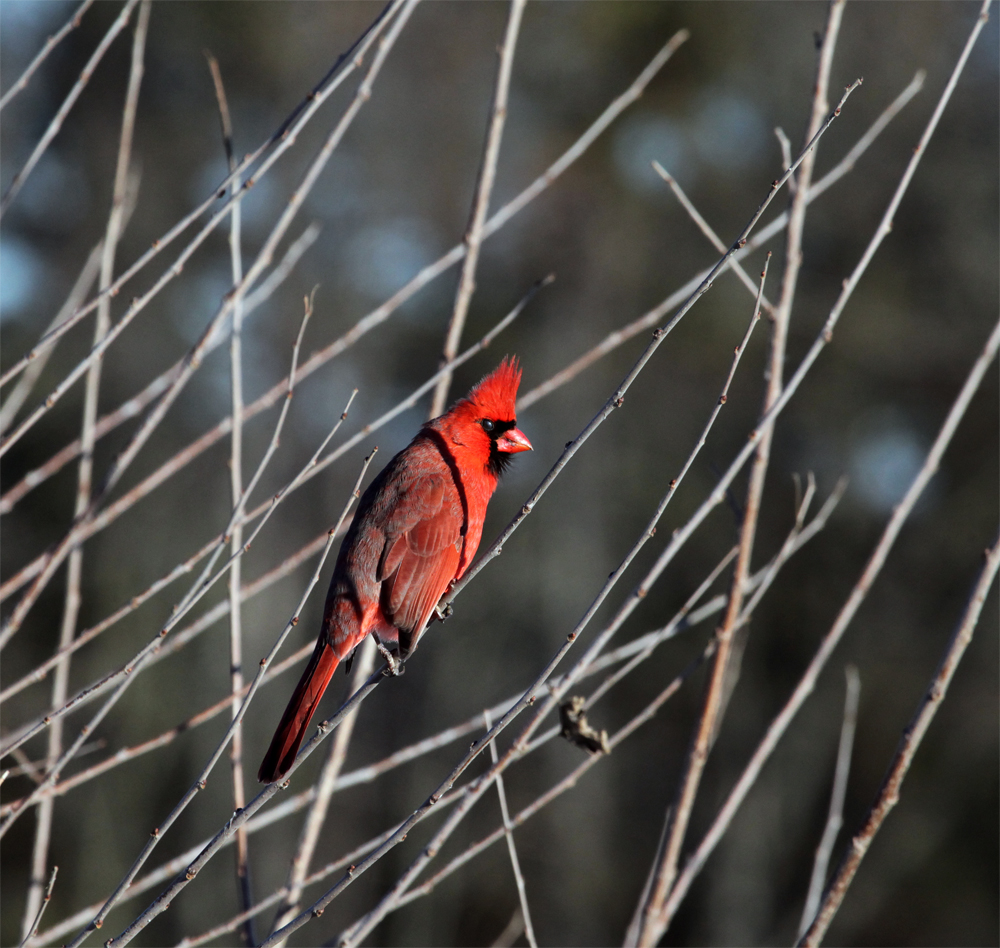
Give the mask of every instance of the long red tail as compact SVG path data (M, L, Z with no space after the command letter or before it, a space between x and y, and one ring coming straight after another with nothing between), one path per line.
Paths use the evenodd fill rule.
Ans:
M258 780L263 783L270 783L281 779L290 768L307 731L311 719L339 663L339 659L323 635L318 641L313 654L286 708L258 772Z

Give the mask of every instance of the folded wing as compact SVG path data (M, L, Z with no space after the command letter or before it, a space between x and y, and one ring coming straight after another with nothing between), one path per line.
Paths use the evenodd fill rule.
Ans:
M376 576L381 583L380 604L383 617L399 630L400 653L404 656L413 648L440 597L457 573L464 537L464 515L458 491L449 473L429 474L416 479L399 498L391 516L384 526L386 540Z

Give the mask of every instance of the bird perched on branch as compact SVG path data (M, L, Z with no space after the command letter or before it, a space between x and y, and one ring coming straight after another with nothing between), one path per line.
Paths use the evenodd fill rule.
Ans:
M371 633L389 660L404 659L415 647L441 596L466 570L479 546L487 505L513 454L533 449L528 439L516 426L515 405L521 371L515 359L506 359L444 414L425 423L411 443L388 463L362 495L355 517L341 547L328 592L321 631L313 655L293 693L257 775L263 784L280 780L291 767L319 701L340 662L349 663L356 647Z

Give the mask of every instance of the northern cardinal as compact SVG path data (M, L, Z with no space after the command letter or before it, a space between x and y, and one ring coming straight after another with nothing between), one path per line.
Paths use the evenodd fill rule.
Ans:
M506 359L444 414L425 423L410 444L389 462L365 491L339 553L326 600L321 630L313 655L293 693L257 774L262 784L280 780L291 767L320 699L340 662L350 662L354 649L371 633L383 650L392 649L402 660L414 649L443 592L466 571L479 545L488 503L513 454L533 449L528 439L516 426L515 403L521 372L516 360Z

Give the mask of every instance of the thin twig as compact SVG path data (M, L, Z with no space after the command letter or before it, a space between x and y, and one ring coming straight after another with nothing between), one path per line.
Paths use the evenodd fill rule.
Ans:
M504 929L491 944L491 948L511 948L520 936L525 931L523 914L519 905L512 914L510 919Z
M861 830L854 836L835 877L827 890L822 906L808 930L797 943L806 946L819 946L878 830L898 801L901 787L914 757L946 693L966 649L970 643L987 595L1000 567L1000 537L991 549L986 550L984 564L974 585L964 613L950 641L940 664L913 718L903 733L899 746L878 794L865 819Z
M277 913L271 930L275 931L297 914L298 906L323 824L345 760L360 706L355 706L338 728L328 755L315 786L315 796L303 826L285 885L287 894ZM374 640L367 636L354 656L355 666L352 673L349 693L355 693L374 671L376 651ZM246 911L251 906L243 906Z
M524 934L531 948L538 948L526 895L526 888L513 837L513 824L511 820L502 776L497 774L496 784L501 811L504 833L508 848L508 852L517 887ZM498 758L495 741L490 743L491 759L494 765L498 762ZM484 724L487 730L491 729L492 721L488 708L484 713Z
M86 10L93 4L94 0L83 0L69 20L54 34L49 36L41 49L21 75L0 99L0 111L4 108L11 100L27 86L32 76L52 51L70 32L78 27Z
M61 796L92 779L148 753L170 744L182 735L218 716L231 707L232 695L230 694L180 723L154 737L128 747L123 747L103 760L44 790L40 799ZM265 685L307 657L312 648L311 644L301 648L271 668L262 680L261 685ZM21 803L17 800L4 805L0 815L5 815ZM251 684L245 683L237 697L242 698L248 693ZM76 756L80 757L87 749L85 745ZM328 534L324 533L324 539L328 539Z
M287 249L280 263L276 265L260 286L246 297L243 307L245 319L267 301L290 273L304 253L315 241L321 229L319 223L313 222ZM157 377L141 391L98 421L95 430L95 435L98 440L125 422L135 417L164 391L182 367L182 361L178 361L171 369ZM9 513L17 502L75 458L80 451L80 443L77 439L58 452L44 464L28 473L0 499L0 515ZM39 364L44 364L52 350L47 348L25 371L25 377ZM206 356L225 340L224 334L216 334L206 346ZM12 590L5 583L0 592L0 601L6 598ZM225 426L219 437L229 433L231 419L227 418L221 423Z
M787 169L791 162L791 142L782 128L779 126L774 129L775 135L778 140L782 155L782 169Z
M119 903L142 894L170 879L190 864L192 860L210 844L212 840L205 840L134 881ZM308 805L313 797L313 790L307 790L268 811L245 822L248 833L252 834L273 824ZM41 934L26 948L37 948L42 944L58 939L89 921L102 906L100 902L77 912ZM377 845L387 836L388 832L363 844L334 863L308 877L306 884L311 884L342 867ZM274 905L287 893L282 888L256 904L253 911L254 916ZM233 931L245 921L244 913L239 914L233 924L224 931ZM179 944L186 945L193 944L191 939L185 939Z
M552 282L553 276L549 275L536 283L511 311L483 337L449 365L432 376L406 398L346 441L342 446L321 459L317 458L336 429L326 438L312 458L295 479L279 492L276 496L284 499L300 486L327 467L350 449L364 440L373 432L408 408L413 406L436 382L441 372L457 367L490 345L493 339L516 319L537 291ZM77 704L77 698L60 708L52 710L41 718L19 729L12 735L7 735L0 747L0 754L4 754L32 737L57 717L65 713ZM272 512L275 505L275 498L244 515L243 522L247 522L260 516ZM204 595L207 572L203 573L189 595L176 607L187 611L193 603L188 598L201 588L200 595ZM286 380L286 399L276 429L278 433L288 404L287 394L293 381L302 376L294 372ZM183 572L189 571L191 563L203 555L203 549L184 565ZM118 674L129 674L125 669L134 668L139 655ZM223 542L224 533L212 541L213 545ZM106 687L112 679L106 678L100 682L100 687ZM272 444L265 458L276 444L276 437L272 435ZM237 521L231 518L229 529ZM224 615L225 611L219 611L218 617ZM178 566L171 575L182 569ZM346 411L341 416L341 422L346 416ZM250 486L257 480L256 474ZM176 621L172 621L171 626L176 625Z
M49 879L32 921L21 941L20 948L24 948L28 941L35 936L45 910L50 902L58 870L58 866L53 866Z
M843 824L843 811L850 768L860 691L860 679L856 665L849 664L845 668L846 687L844 712L828 815L816 854L799 930L799 938L803 936L816 916L820 904L830 860L835 843Z
M233 306L270 263L277 245L287 230L349 126L371 95L373 84L418 0L407 0L380 43L371 64L353 99L320 149L240 284L229 293L198 341L185 358L184 368L145 418L124 450L119 454L84 515L76 519L69 532L46 557L46 564L18 604L0 632L0 648L16 632L50 578L77 540L81 529L93 517L100 502L123 475L202 362L207 342L231 311ZM63 392L71 385L75 375L102 351L104 346L125 322L124 317L54 391L46 403L58 392ZM0 455L26 428L26 424L36 416L32 415L0 444ZM244 187L252 182L250 177Z
M19 379L17 384L5 400L0 411L0 433L7 429L28 397L54 350L54 347L47 350L31 363ZM88 257L67 298L50 325L49 330L65 321L80 304L89 292L100 271L103 241L95 245Z
M242 330L245 302L239 297L234 303L231 317L230 352L231 433L230 442L230 490L232 506L238 509L243 493L242 463L243 417ZM238 696L243 689L242 654L241 570L242 559L238 558L233 563L228 576L231 709L233 719L238 714L240 702ZM206 50L206 57L212 77L219 112L223 146L230 175L234 175L236 167L233 145L231 117L220 67L216 58ZM230 748L230 759L234 809L239 811L245 804L245 796L242 761L243 735L242 726L237 726L233 733ZM250 879L248 840L244 829L236 836L236 863L237 885L244 910L253 904ZM241 204L234 204L230 219L230 265L233 288L240 284L243 274L241 243ZM242 523L236 523L232 529L230 543L231 554L236 554L243 545ZM251 919L241 931L243 944L253 946L256 942ZM234 196L240 189L239 178L234 176L229 191Z
M99 288L105 288L112 282L115 258L129 204L134 205L134 197L130 200L129 171L139 92L144 70L145 49L152 0L145 0L140 4L133 40L130 72L126 91L113 187L111 208L102 245ZM82 447L78 469L74 516L79 516L90 504L93 476L94 430L97 416L102 364L99 360L90 366L86 380L80 438ZM22 937L26 939L42 900L54 810L54 799L43 800L37 809L30 878L22 924ZM78 544L69 552L65 593L58 648L65 650L74 638L81 602L81 583L83 564L83 549ZM71 655L64 651L54 670L50 703L57 708L66 701L69 682ZM60 720L49 729L45 771L52 770L63 751L63 728ZM110 299L106 298L97 311L93 338L95 345L104 337L110 324Z
M704 697L702 710L672 805L667 836L653 884L642 909L637 945L654 946L664 934L663 906L676 877L678 861L710 749L719 728L735 670L733 651L736 626L743 604L774 430L773 424L768 426L760 439L751 468L740 532L739 549L731 585L728 608L717 635L718 643ZM789 322L801 260L801 245L806 205L816 151L813 147L799 163L796 191L792 197L786 239L786 261L779 301L773 318L766 393L761 413L764 417L780 398ZM828 107L827 94L830 71L845 0L832 0L820 54L811 115L804 141L810 142L822 126Z
M500 51L492 105L492 114L480 166L470 218L463 240L465 253L452 311L447 329L439 367L451 361L458 352L467 313L476 284L476 272L490 198L495 178L507 108L514 53L526 0L511 0L505 36ZM449 372L439 380L432 399L429 415L432 419L441 414L446 406L451 377Z
M187 806L204 787L211 770L227 746L232 733L241 720L260 685L268 665L280 649L291 630L297 624L304 605L317 582L324 563L340 527L354 501L360 494L360 485L377 449L374 449L363 464L355 486L335 526L330 529L328 542L292 616L265 657L261 659L256 675L238 713L199 776L161 825L156 829L129 871L92 921L71 944L71 948L80 945L91 932L101 927L107 914L128 887L159 841ZM113 941L124 945L153 918L159 911L146 912L136 920L123 935ZM247 806L241 813L249 811ZM162 904L161 911L167 907Z
M537 948L537 941L535 936L526 895L526 888L513 837L513 825L510 818L503 778L499 773L495 782L498 794L505 838L518 892L524 934L530 947ZM490 742L491 761L496 766L498 758L495 742ZM484 724L488 731L492 725L492 720L488 709L484 713Z
M4 214L50 144L61 128L63 122L87 84L97 66L116 37L124 30L133 11L139 0L126 0L118 16L109 28L84 67L76 81L24 165L14 176L0 202L0 218Z
M573 144L530 185L496 212L485 224L483 239L489 238L551 185L577 160L626 108L638 100L649 83L690 34L682 29L662 48L624 93L614 100ZM387 301L357 322L346 334L312 356L299 370L300 381L340 354L385 320L423 287L464 257L464 245L460 243L436 261L423 269ZM74 456L71 444L43 466L30 474L0 499L0 513L6 512L29 490L51 475ZM275 403L285 388L286 380L279 383L247 410L246 417ZM156 395L160 394L173 379L162 376L149 387L157 386ZM16 365L0 378L0 386L24 367ZM41 341L22 361L25 365L38 354ZM217 440L229 432L227 427L218 433ZM0 598L10 594L4 585ZM35 567L31 577L37 574L41 567ZM221 425L228 425L230 419L224 419ZM201 215L202 207L191 218ZM131 402L117 411L124 411ZM133 411L125 417L134 417Z
M998 323L973 366L920 470L887 524L861 575L789 699L773 721L707 833L678 876L664 909L668 924L688 891L692 882L719 841L778 743L806 699L812 692L819 676L878 575L905 521L939 466L940 460L984 375L1000 347L1000 323Z
M669 186L684 210L707 238L717 252L724 253L727 248L716 232L695 207L677 181L659 162L654 160L651 165L657 173ZM734 257L729 266L751 294L756 296L758 289L753 280L738 261ZM761 308L773 318L775 311L773 304L764 295L761 300ZM784 166L785 171L790 164L790 159Z
M228 201L217 211L184 249L176 261L155 283L154 287L142 297L135 299L123 318L131 319L171 280L181 272L184 263L251 188L296 141L299 133L320 107L355 70L359 69L369 48L403 5L404 0L390 0L384 9L346 52L342 54L323 78L310 92L275 132L253 152L246 155L238 165L236 174L241 174L256 163L266 152L271 152L245 181L239 193ZM43 336L29 352L0 376L0 387L7 384L47 347L99 305L101 296L116 296L125 284L225 195L234 175L228 175L206 200L184 217L159 239L103 293L77 311L62 325ZM96 358L101 354L92 352L88 358Z
M258 287L246 296L243 301L243 313L244 319L263 304L285 280L305 253L318 237L322 227L320 222L314 220L288 248L280 261ZM221 343L223 335L217 339ZM214 347L210 343L209 352Z
M522 411L566 384L590 366L640 333L653 327L668 313L687 299L708 273L706 269L691 279L657 306L625 326L608 334L603 340L547 380L522 395L518 401L517 410ZM897 114L922 88L925 76L921 69L910 83L883 112L838 164L810 189L806 201L811 203L854 168L858 160ZM784 211L747 241L747 245L729 259L739 261L755 251L788 224L788 211Z

